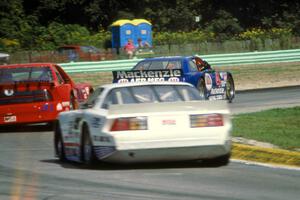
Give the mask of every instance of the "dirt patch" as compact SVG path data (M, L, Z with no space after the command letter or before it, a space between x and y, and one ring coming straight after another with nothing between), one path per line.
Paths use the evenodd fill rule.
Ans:
M265 64L255 65L248 65L228 67L221 67L217 69L230 71L233 75L235 82L236 90L241 90L254 89L265 88L278 87L289 86L300 85L300 62L292 62L288 63Z

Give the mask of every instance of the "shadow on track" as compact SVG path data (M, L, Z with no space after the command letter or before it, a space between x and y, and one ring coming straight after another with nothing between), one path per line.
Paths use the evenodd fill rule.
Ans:
M145 170L150 169L148 170L157 169L167 169L186 168L216 168L221 167L215 165L204 163L199 160L200 161L188 161L172 162L150 163L139 163L123 164L119 164L107 163L98 161L98 162L91 166L86 166L82 164L74 162L66 161L67 162L62 162L57 159L49 159L47 160L41 160L41 162L50 163L54 163L60 165L64 168L71 169L93 170L95 171L98 170L103 170L101 171L107 170L111 171L116 170L136 170L141 169Z
M14 125L0 126L0 134L2 133L19 132L38 132L51 131L53 130L53 126L52 124L44 123L42 124L24 125Z

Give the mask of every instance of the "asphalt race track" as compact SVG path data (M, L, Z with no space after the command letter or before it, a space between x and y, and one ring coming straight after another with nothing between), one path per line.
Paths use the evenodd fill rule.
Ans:
M52 133L46 126L37 126L15 127L2 127L0 135L0 200L95 200L195 200L284 200L295 200L300 198L300 169L289 169L248 164L233 161L226 167L215 168L194 162L139 165L111 165L99 163L92 168L84 168L81 164L69 163L61 163L53 156ZM260 90L238 93L235 100L230 106L233 113L256 111L268 108L293 106L300 105L300 87Z

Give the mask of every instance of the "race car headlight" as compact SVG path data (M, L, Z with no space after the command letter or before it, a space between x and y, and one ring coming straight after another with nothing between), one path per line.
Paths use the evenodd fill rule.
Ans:
M114 119L111 127L110 131L120 131L137 130L147 130L147 118L145 117L129 117L125 118L118 118Z
M222 114L200 114L198 115L190 115L190 124L191 128L209 127L213 127L222 126L224 125L223 121L223 117Z

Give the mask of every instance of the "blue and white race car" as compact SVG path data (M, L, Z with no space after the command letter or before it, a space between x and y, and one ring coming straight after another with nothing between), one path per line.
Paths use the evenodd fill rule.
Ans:
M187 82L191 84L197 88L202 96L206 99L211 100L227 100L231 103L235 96L235 89L233 77L231 73L226 71L218 71L213 69L207 62L203 60L198 56L172 56L168 57L147 58L139 62L133 67L131 71L114 71L113 74L114 79L113 82L116 83L124 82L161 81L178 81Z

